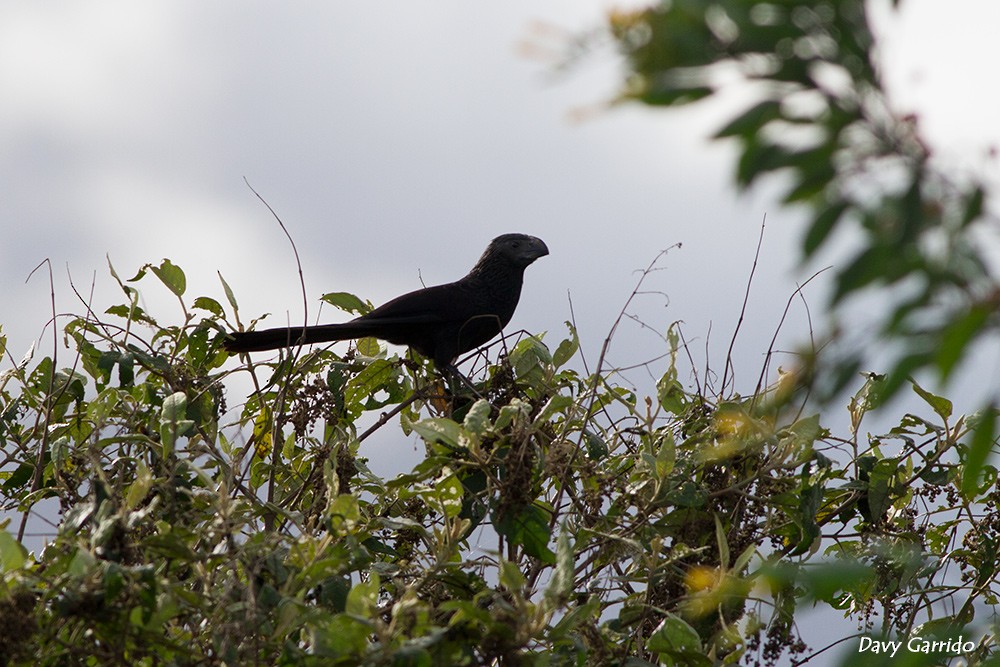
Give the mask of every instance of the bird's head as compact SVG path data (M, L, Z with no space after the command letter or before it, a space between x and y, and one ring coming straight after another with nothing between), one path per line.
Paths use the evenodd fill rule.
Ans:
M492 240L484 253L483 260L490 256L502 258L519 267L526 267L540 257L548 255L549 251L545 243L539 238L524 234L512 233L499 236Z

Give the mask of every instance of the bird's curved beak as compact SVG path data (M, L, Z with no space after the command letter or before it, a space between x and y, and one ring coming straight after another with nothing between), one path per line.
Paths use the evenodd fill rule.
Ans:
M540 239L536 237L531 237L531 242L524 249L522 255L525 260L529 263L541 257L549 254L549 250L546 244Z

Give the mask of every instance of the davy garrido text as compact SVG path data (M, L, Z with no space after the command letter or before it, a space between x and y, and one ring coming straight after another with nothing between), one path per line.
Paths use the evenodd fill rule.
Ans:
M977 644L970 640L966 640L961 636L953 639L943 640L926 639L919 636L914 636L905 641L880 640L870 637L861 637L858 648L858 653L867 653L886 654L893 658L901 649L913 653L957 655L973 651Z

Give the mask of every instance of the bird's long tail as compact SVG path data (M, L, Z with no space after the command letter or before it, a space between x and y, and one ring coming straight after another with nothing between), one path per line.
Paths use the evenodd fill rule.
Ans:
M271 350L303 344L353 339L372 335L368 327L348 322L348 323L303 327L286 327L244 332L232 332L224 344L228 351L236 353Z

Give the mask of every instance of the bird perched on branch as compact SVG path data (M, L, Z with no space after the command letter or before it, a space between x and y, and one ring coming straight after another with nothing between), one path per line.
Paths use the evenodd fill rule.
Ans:
M452 364L459 355L481 346L500 333L510 320L519 300L525 268L540 257L550 254L542 239L522 234L505 234L493 239L477 263L466 276L455 282L421 289L399 296L366 314L345 323L300 327L285 327L256 331L231 333L225 344L226 349L235 353L268 350L303 344L373 337L395 344L406 345L434 361L439 369L452 368Z

